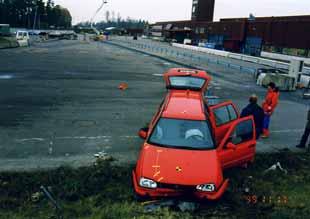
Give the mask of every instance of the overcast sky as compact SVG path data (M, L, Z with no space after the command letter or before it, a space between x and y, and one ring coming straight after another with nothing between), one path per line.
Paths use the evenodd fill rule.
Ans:
M191 8L192 0L107 0L108 2L95 20L98 21L104 19L104 14L106 10L115 11L115 14L120 13L123 18L130 17L132 18L148 20L150 22L176 20L181 20L190 19L191 13ZM215 20L219 20L220 18L239 17L248 17L249 13L252 13L256 16L274 16L297 15L310 15L310 0L216 0L215 11ZM73 17L73 23L90 20L90 19L96 10L101 4L102 0L54 0L56 4L59 4L69 9Z

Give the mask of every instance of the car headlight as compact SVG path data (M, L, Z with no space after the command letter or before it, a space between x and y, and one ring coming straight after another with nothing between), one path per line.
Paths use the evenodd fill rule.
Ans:
M148 179L142 177L141 179L140 177L139 185L142 187L149 188L153 188L151 189L157 188L157 183L152 180Z
M215 187L216 188L214 184L204 184L200 185L197 185L196 188L198 190L206 192L211 192L215 191Z

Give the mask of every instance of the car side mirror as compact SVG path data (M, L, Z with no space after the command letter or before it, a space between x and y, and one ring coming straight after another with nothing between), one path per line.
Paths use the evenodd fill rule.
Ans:
M147 138L147 134L149 130L149 128L142 128L140 129L138 134L140 138L145 139Z
M230 142L229 142L226 147L227 149L236 150L237 146Z

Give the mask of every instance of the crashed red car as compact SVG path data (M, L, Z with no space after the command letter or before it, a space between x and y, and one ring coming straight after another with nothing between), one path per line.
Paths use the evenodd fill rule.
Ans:
M205 98L204 93L211 78L206 72L186 69L171 69L164 77L169 89L163 102L147 128L139 130L139 136L145 140L142 146L136 166L132 174L134 189L138 196L151 198L181 196L187 196L213 200L219 199L226 190L229 180L223 177L223 170L235 166L242 166L254 161L256 141L254 121L252 117L241 118L232 101L210 106Z

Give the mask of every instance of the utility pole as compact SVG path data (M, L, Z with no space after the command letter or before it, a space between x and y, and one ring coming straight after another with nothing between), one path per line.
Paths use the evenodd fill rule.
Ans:
M38 23L39 31L41 28L41 15L37 16L39 17Z
M36 6L35 14L33 26L33 34L36 26L37 14L38 6Z

